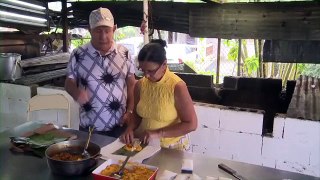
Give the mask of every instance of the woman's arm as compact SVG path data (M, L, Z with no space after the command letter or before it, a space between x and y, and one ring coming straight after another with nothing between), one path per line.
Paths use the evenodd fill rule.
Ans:
M175 101L175 107L177 111L179 117L181 121L180 123L176 124L156 130L151 131L147 131L146 133L143 141L147 144L149 140L153 138L157 138L176 137L184 135L192 131L196 130L197 126L197 119L193 103L187 88L186 84L183 82L179 82L175 87L175 93L174 91Z
M132 74L126 78L127 90L127 96L126 111L123 116L121 122L120 120L120 125L128 124L131 120L133 118L134 100L134 88L136 81L134 75L135 74Z
M136 81L135 76L134 78L134 74L133 74L129 76L128 76L126 80L127 86L127 97L128 95L127 102L127 111L133 111L134 105L134 89Z
M136 109L138 103L140 99L141 79L136 84L135 82L134 93L134 101L133 116L134 118L130 121L128 122L126 130L121 137L121 139L124 143L129 144L131 144L133 141L134 136L133 131L139 126L141 121L141 117L137 114Z

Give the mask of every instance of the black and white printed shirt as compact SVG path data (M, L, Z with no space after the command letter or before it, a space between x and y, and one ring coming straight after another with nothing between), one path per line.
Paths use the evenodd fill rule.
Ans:
M90 42L78 48L77 48L72 52L68 66L68 73L67 77L76 80L78 88L82 88L87 90L89 98L89 102L84 105L80 108L80 126L85 128L89 126L94 126L96 131L108 131L118 124L126 110L127 94L126 78L133 75L134 71L134 64L130 57L127 49L123 46L114 44L106 55L101 55L92 45Z

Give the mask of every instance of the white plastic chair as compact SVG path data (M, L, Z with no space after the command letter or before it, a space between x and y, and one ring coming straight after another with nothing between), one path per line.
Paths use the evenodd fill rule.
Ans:
M60 94L51 94L49 95L37 95L33 97L29 100L28 106L28 110L27 121L30 121L30 113L34 111L45 110L58 110L62 109L67 110L67 116L68 128L72 127L71 126L70 115L70 104L68 100L64 95Z

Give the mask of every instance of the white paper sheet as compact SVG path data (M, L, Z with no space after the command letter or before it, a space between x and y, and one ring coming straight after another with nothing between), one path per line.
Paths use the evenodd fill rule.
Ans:
M101 153L102 157L101 158L106 160L109 159L121 160L125 160L126 157L127 156L111 154L113 153L117 150L124 146L125 144L123 143L118 139L113 142L112 143L101 148ZM152 156L156 153L161 149L160 146L154 146L148 145L139 152L130 158L129 161L133 162L137 162L142 163L143 160L148 158Z

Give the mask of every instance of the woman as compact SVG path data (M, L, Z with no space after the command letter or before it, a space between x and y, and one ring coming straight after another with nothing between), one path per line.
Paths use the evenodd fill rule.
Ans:
M167 67L166 52L164 48L166 46L166 42L162 40L153 40L142 48L138 56L139 69L144 73L144 77L137 82L134 91L134 110L133 112L135 117L129 124L125 132L121 137L123 142L128 143L126 144L132 143L134 137L138 137L144 143L148 143L155 140L160 140L161 147L183 150L187 150L189 146L189 139L187 134L197 128L197 119L192 100L189 93L186 84L178 76L171 72Z

